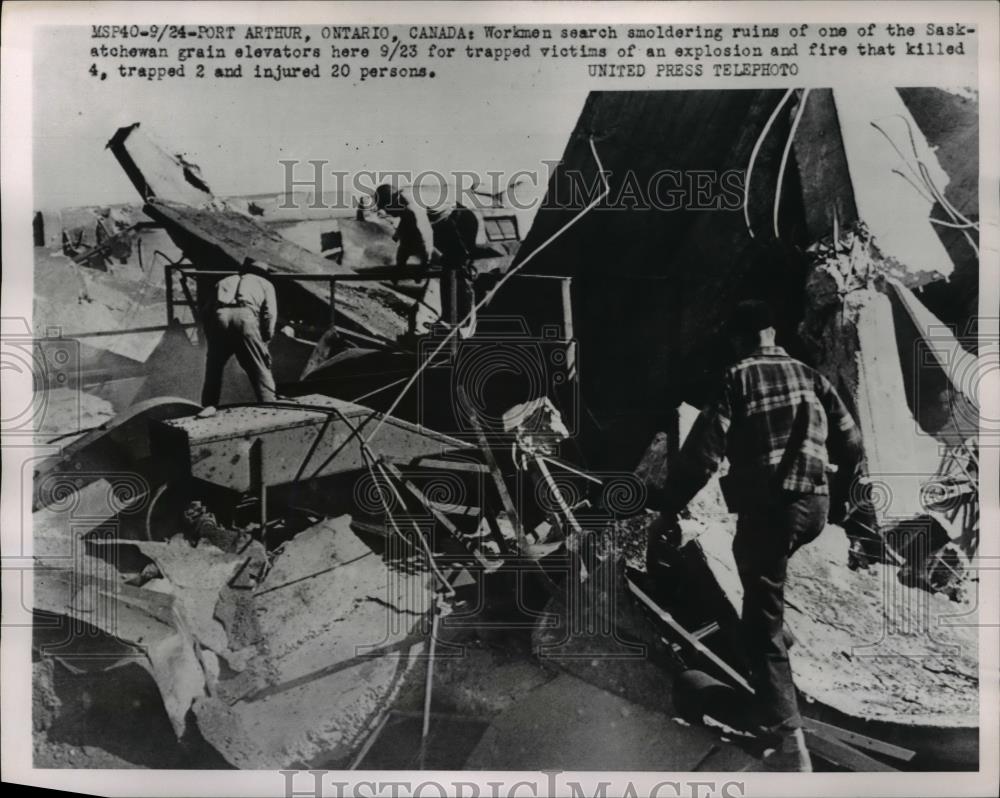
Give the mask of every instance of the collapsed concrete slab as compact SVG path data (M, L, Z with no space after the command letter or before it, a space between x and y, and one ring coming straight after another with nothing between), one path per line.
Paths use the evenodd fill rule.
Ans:
M275 566L252 592L228 586L244 564L245 554L227 553L204 543L195 548L181 538L165 542L123 541L86 542L78 534L72 555L54 561L52 545L41 548L35 586L35 609L79 620L132 647L131 658L150 672L160 690L165 710L179 739L193 722L206 740L235 767L279 767L343 764L388 706L408 670L419 660L431 598L427 578L421 571L374 553L351 529L349 516L323 521L287 543ZM159 576L137 588L122 581L134 572L112 549L135 549L158 566ZM50 524L37 524L43 541Z
M943 191L950 181L896 89L866 85L863 91L833 91L852 192L858 214L877 241L883 256L910 285L919 285L951 276L955 265L930 222L935 204L932 191Z
M353 274L352 270L299 247L268 228L249 214L232 207L214 196L200 176L193 180L191 165L170 156L149 140L136 124L118 130L107 144L146 203L144 210L151 218L163 224L174 241L193 263L210 269L235 269L249 256L271 264L278 273L301 274ZM373 285L342 285L338 294L337 314L346 323L363 332L394 340L405 330L405 311L411 303L387 287ZM319 318L330 313L328 288L324 284L290 283L279 292L279 305L292 306L299 302L302 313L312 309Z
M356 430L376 416L366 407L318 395L274 406L229 406L208 417L195 417L189 402L148 403L145 414L90 434L38 482L33 520L37 573L34 609L80 622L104 637L111 660L126 658L144 667L155 680L177 738L196 732L232 764L243 767L341 766L382 716L423 648L433 600L428 544L389 534L371 522L354 529L352 516L331 508L348 507L370 521L386 510L379 498L386 486L368 480ZM403 465L469 448L463 442L394 418L387 418L380 449ZM74 463L118 464L99 479ZM299 508L298 501L322 506L320 511ZM67 640L64 655L73 657L73 640ZM240 514L249 501L255 512Z
M280 274L346 276L395 262L395 245L387 221L365 218L328 222L341 240L337 259L323 257L320 233L313 242L291 241L236 202L228 202L215 196L197 168L179 156L170 156L146 136L137 124L119 129L107 144L145 202L144 212L162 225L189 260L201 269L236 269L248 255L268 263ZM339 284L333 306L327 283L284 281L277 286L279 307L295 307L297 313L325 330L331 313L349 329L392 342L405 333L413 300L387 285L376 282ZM480 270L505 269L517 249L516 224L513 239L504 234L499 222L508 216L493 218L491 228L479 211L480 227L476 254Z
M833 383L859 423L864 445L864 476L853 497L867 523L883 533L911 520L939 519L956 501L976 504L977 475L955 468L955 460L973 459L979 419L978 399L972 386L979 371L978 361L898 277L897 262L887 258L866 227L845 231L837 242L818 245L806 285L804 316L798 332L815 367ZM968 529L954 529L948 537L969 540Z
M81 367L93 370L107 367L99 358L105 352L139 363L145 361L163 334L149 329L163 325L167 313L160 270L152 271L148 265L141 280L81 267L66 256L41 250L35 253L35 269L33 315L34 334L40 338L84 336L72 346L83 347ZM95 331L105 333L95 337L87 336Z
M240 673L219 677L213 688L195 702L194 711L201 733L233 764L242 767L275 767L343 764L388 707L408 670L420 659L431 597L426 576L375 555L351 530L349 516L324 522L291 540L274 567L249 601L236 595L220 596L215 615L225 617L230 650L251 646L255 653Z

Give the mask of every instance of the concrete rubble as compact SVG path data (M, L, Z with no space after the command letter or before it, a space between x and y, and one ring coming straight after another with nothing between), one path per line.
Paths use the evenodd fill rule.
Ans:
M644 570L648 535L661 519L644 509L641 485L659 487L726 359L715 338L735 302L752 294L776 301L781 340L830 379L858 422L866 450L850 516L791 559L786 595L795 679L813 718L919 752L920 767L970 762L978 756L978 645L974 566L978 545L978 395L968 379L983 363L957 325L968 318L979 261L971 221L943 233L929 219L978 217L974 185L956 165L971 136L969 119L952 131L927 126L928 109L959 102L952 94L800 90L779 114L780 90L701 92L596 92L590 95L525 243L480 235L477 269L501 273L563 226L571 213L557 199L570 174L593 174L595 147L612 181L669 167L725 172L757 162L742 214L688 206L664 215L603 208L599 222L583 221L531 262L530 277L560 277L561 355L586 410L572 417L554 394L510 402L498 389L488 430L474 411L461 419L464 440L436 430L431 409L412 424L403 406L387 417L363 403L371 378L412 374L422 303L433 304L438 281L372 279L340 283L331 307L327 277L358 277L394 263L393 227L377 216L288 219L272 197L220 199L195 164L158 146L136 125L118 130L108 145L142 198L144 212L164 229L138 231L128 256L100 271L52 249L52 214L41 214L35 327L54 321L98 335L80 350L83 415L55 390L45 395L71 424L65 456L39 469L34 498L35 610L87 628L120 667L136 664L153 679L174 739L203 743L238 768L347 767L382 733L388 713L420 712L432 625L441 655L438 702L457 707L485 730L464 767L737 771L753 761L739 730L706 728L699 707L669 694L701 660L663 630L627 587ZM254 405L234 362L215 416L164 396L197 398L204 355L194 312L179 305L163 330L167 299L150 248L177 267L233 269L248 255L269 262L279 274L321 278L279 283L279 306L296 314L271 344L278 383L310 394L264 407ZM735 527L715 478L692 502L676 534L676 584L659 586L678 622L736 665L740 586L730 548ZM46 727L61 710L50 666L38 665L38 723ZM517 629L518 661L485 652L499 622ZM782 151L794 153L794 168L776 179ZM915 168L922 191L892 175ZM379 442L358 444L377 425ZM338 378L346 362L356 380Z
M134 660L148 670L159 688L165 710L179 739L195 724L203 738L236 767L280 767L341 762L351 753L391 701L424 646L421 630L430 601L426 576L385 561L357 538L347 516L325 520L288 542L274 566L253 590L230 588L234 575L245 566L246 552L226 553L205 541L195 549L179 535L165 542L97 540L66 569L53 565L52 547L44 557L36 545L36 558L51 565L35 579L35 610L76 618L135 647ZM125 556L108 556L117 548L133 548L157 566L158 576L135 589L122 582L142 565L127 566ZM36 541L52 526L36 516ZM331 713L327 698L337 695L337 711ZM88 493L95 494L107 486L94 485ZM84 572L91 575L80 585L77 578Z

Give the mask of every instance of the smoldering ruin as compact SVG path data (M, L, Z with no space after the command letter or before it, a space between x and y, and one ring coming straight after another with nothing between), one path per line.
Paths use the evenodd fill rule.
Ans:
M833 771L964 770L978 767L978 395L978 96L970 90L842 89L590 93L534 218L524 220L501 193L479 206L468 302L457 315L454 285L440 261L399 269L393 219L362 203L346 217L306 218L279 210L278 196L220 197L195 163L159 147L140 122L109 133L108 166L125 170L139 199L129 207L40 210L34 215L36 403L44 412L35 440L48 454L35 468L32 503L35 570L34 722L36 767L379 768L727 771L753 768L760 752L744 716L739 629L742 590L730 547L736 526L714 477L682 516L670 579L655 592L645 574L647 534L659 521L645 500L663 481L728 360L718 333L738 301L763 298L775 309L778 342L834 385L862 434L865 455L850 514L790 560L785 596L792 665L816 768ZM201 309L215 284L249 258L270 264L280 315L269 349L280 398L258 404L235 360L225 367L221 405L208 415L199 404L207 341ZM589 175L610 194L665 169L743 174L737 208L565 207L568 173Z

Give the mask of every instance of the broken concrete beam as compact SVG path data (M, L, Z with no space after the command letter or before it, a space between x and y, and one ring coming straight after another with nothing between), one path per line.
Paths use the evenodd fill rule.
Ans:
M353 274L353 270L305 249L251 218L228 208L202 208L152 199L144 208L147 214L164 225L170 237L197 267L213 269L236 269L248 256L270 264L276 274L320 275ZM407 331L406 315L414 302L390 287L372 282L367 284L346 283L337 285L335 307L338 323L365 334L393 341ZM314 324L329 320L330 309L329 283L322 281L298 283L285 281L276 286L279 307L294 307L297 313Z
M933 478L942 462L939 446L933 438L921 432L908 406L889 299L886 295L870 289L853 295L858 345L857 353L858 379L854 394L865 453L865 472L869 482L873 508L878 526L882 527L893 521L916 517L926 512L921 487Z
M909 363L901 353L901 362L910 382L908 397L922 428L942 442L952 445L959 445L978 436L980 416L978 391L981 379L988 367L980 357L966 350L951 328L940 321L912 291L896 280L888 280L886 288L896 314L897 334L900 340L900 351L910 353Z
M118 129L107 145L121 165L137 190L144 200L158 198L198 207L213 200L213 196L208 188L187 163L176 157L172 157L151 140L139 127L139 122Z
M180 157L172 157L150 141L135 125L118 129L108 145L146 203L143 211L164 226L169 236L196 267L213 269L237 268L247 256L269 263L277 274L354 274L352 269L330 260L287 239L259 222L248 213L239 210L212 195L200 177L197 168ZM361 332L393 341L406 331L406 314L413 302L389 287L375 283L339 285L335 309L330 307L329 286L321 282L289 283L278 286L279 307L294 307L315 325L323 318L325 327L331 313L336 311L339 322Z
M943 459L939 442L920 426L912 405L919 393L913 372L914 341L902 341L889 295L891 281L886 275L896 271L896 263L885 258L864 228L849 231L820 253L806 281L806 306L799 332L818 370L830 381L852 412L860 430L865 453L864 472L868 484L859 485L852 499L870 513L876 529L881 530L926 514L924 485L934 480ZM919 401L938 401L936 396L919 396Z
M955 267L929 219L935 203L927 197L934 192L924 182L929 181L935 190L944 191L949 179L900 96L893 87L866 84L863 89L835 89L833 96L858 217L871 232L885 258L892 261L900 279L910 286L918 286L950 275Z
M360 442L354 436L354 428L370 420L374 411L357 404L321 395L307 395L280 407L264 405L227 406L208 418L191 417L165 421L156 425L154 435L157 456L172 463L176 471L234 491L247 492L259 485L276 486L365 468ZM408 460L468 448L469 444L394 417L386 417L381 434L380 451L389 457ZM250 452L260 442L259 459Z

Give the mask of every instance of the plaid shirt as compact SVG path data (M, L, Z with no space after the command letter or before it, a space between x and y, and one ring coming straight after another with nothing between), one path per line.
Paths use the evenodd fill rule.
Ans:
M826 475L829 453L841 467L853 465L861 455L860 434L849 412L827 379L804 364L792 358L780 347L762 347L728 370L720 396L700 414L682 448L676 470L666 486L666 507L674 512L682 509L705 484L725 456L729 457L731 477L751 490L767 489L785 455L786 446L793 433L797 412L807 412L808 425L795 435L803 441L790 456L780 488L790 491L818 494L828 494Z

